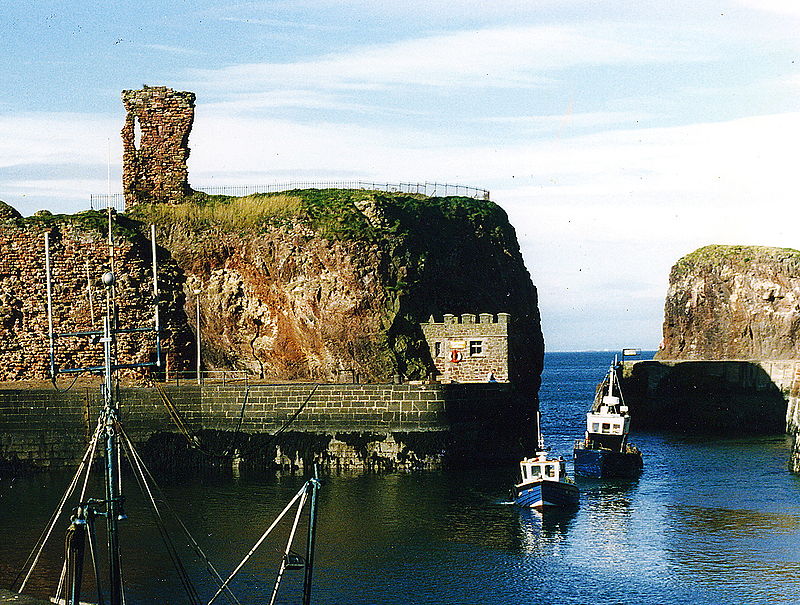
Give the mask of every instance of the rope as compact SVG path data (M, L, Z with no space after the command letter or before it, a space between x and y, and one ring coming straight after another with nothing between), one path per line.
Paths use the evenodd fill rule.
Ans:
M39 539L12 583L12 587L15 585L32 559L33 560L17 593L22 593L34 569L37 565L43 549L49 539L67 500L74 492L75 487L89 460L90 453L94 451L102 429L102 425L98 421L98 426L90 444L87 448L77 470L70 483L63 495L46 528L41 535Z
M71 390L74 386L80 374L76 373L73 378L69 386L63 389L58 386L57 383L56 376L52 376L51 382L55 390L60 393L65 393Z
M123 445L126 449L129 458L134 464L135 476L143 494L149 498L156 523L168 553L177 572L191 603L199 605L201 601L197 592L177 552L176 548L167 531L165 524L141 467L138 455L128 437L117 422L116 427L119 434L123 435Z
M192 435L188 427L182 418L179 412L167 393L159 383L153 383L172 419L191 447L212 458L226 458L233 453L235 444L243 422L244 415L250 392L250 386L248 385L241 407L236 429L235 428L231 442L225 454L217 454L208 451L201 447L196 436ZM321 385L317 383L303 402L289 419L276 431L262 448L270 446L280 434L286 431L302 412ZM245 456L251 453L257 448L254 446L244 451Z
M211 605L222 591L237 574L281 520L299 498L303 496L306 490L305 483L300 491L296 494L283 510L259 539L244 558L229 576L207 604Z
M155 480L138 452L133 446L131 440L120 425L120 432L127 443L130 444L130 450L133 454L133 458L143 476L149 478L161 501L173 517L179 524L184 532L195 552L204 562L208 571L217 581L218 585L223 584L223 579L191 534L188 529L166 500L162 491ZM228 595L236 604L241 605L235 595L227 588Z
M236 428L233 433L232 439L227 451L223 456L227 458L229 456L235 451L234 446L236 443L237 438L242 425L247 402L249 397L250 391L250 385L247 385L245 394Z
M291 417L273 434L266 444L261 446L263 448L269 447L277 438L281 434L293 423L306 406L321 384L316 383L311 391L304 401ZM252 453L256 448L254 446L245 451L245 455Z
M154 382L155 389L159 394L172 420L176 425L181 433L185 436L190 445L196 448L197 444L195 439L191 434L186 424L183 420L174 404L172 402L163 388L160 384Z
M275 599L277 595L281 581L287 565L287 561L299 522L300 516L304 507L308 492L308 490L304 489L302 497L298 506L293 525L290 534L288 538L286 547L279 571L270 601L269 605L274 605Z

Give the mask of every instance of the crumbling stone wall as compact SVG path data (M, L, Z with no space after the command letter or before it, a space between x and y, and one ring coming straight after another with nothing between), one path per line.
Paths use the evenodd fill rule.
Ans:
M44 237L45 230L50 232L51 262L53 281L53 308L54 330L58 333L101 330L106 294L99 282L100 275L109 269L107 236L96 230L68 222L60 222L53 217L41 217L37 220L0 220L0 362L0 381L49 379L50 375ZM119 325L126 327L152 327L152 296L149 242L140 236L115 240L116 301ZM172 371L192 367L193 337L183 310L182 275L169 259L160 259L160 289L163 347L168 368ZM56 365L61 368L88 367L102 365L102 346L85 337L58 338L55 354ZM155 349L153 332L139 332L119 335L117 351L120 364L152 361Z
M500 382L509 382L509 350L508 345L509 313L498 313L497 318L492 314L483 313L477 316L473 314L463 314L459 317L451 314L445 314L442 322L436 322L433 318L428 322L420 324L430 349L432 359L440 379L458 382L485 382L491 377Z
M194 118L195 94L191 92L176 91L166 87L145 87L141 90L126 90L122 92L122 99L127 113L125 123L121 133L123 142L123 170L122 181L126 208L145 202L177 202L190 193L187 162L189 155L188 140Z

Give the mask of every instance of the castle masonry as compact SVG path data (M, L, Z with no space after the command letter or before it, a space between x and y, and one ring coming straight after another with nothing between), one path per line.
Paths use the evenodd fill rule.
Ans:
M188 140L194 118L195 94L191 92L176 91L166 87L145 87L141 90L124 90L121 96L127 113L124 126L121 132L123 143L123 169L122 182L126 208L145 202L161 202L174 203L191 193L188 181L187 161L189 154Z
M440 379L456 382L485 382L490 381L509 382L509 356L508 343L510 314L506 313L498 313L496 317L492 314L484 313L477 315L468 313L460 315L444 314L442 322L436 322L432 316L428 322L421 324L422 331L429 346L432 359Z

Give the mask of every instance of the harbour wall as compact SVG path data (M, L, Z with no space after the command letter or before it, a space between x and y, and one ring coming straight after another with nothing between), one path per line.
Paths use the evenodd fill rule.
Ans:
M790 454L789 469L800 474L800 360L726 360L704 361L661 360L625 362L623 370L623 391L638 428L733 434L776 434L784 431L792 437L793 446Z
M509 383L453 384L289 384L162 385L120 389L121 415L126 432L145 459L158 466L169 465L177 470L210 464L221 466L302 469L313 462L329 469L391 470L396 469L435 468L446 464L467 466L518 459L533 444L533 405L523 402ZM61 392L49 389L0 389L0 458L7 467L63 467L75 464L83 455L97 422L102 399L96 386Z

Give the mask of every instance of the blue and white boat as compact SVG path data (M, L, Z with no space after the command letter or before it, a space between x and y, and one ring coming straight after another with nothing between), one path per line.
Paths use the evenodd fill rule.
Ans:
M549 458L539 430L538 450L535 456L521 460L520 465L521 481L514 486L513 492L514 502L520 506L533 508L540 511L550 508L574 508L578 506L579 500L579 489L572 479L568 475L563 457L555 458Z
M574 450L574 468L576 475L603 479L635 476L643 469L643 459L641 451L627 441L630 428L630 415L623 399L617 375L618 366L616 357L606 378L597 391L592 407L586 416L586 430L584 439L575 443Z

